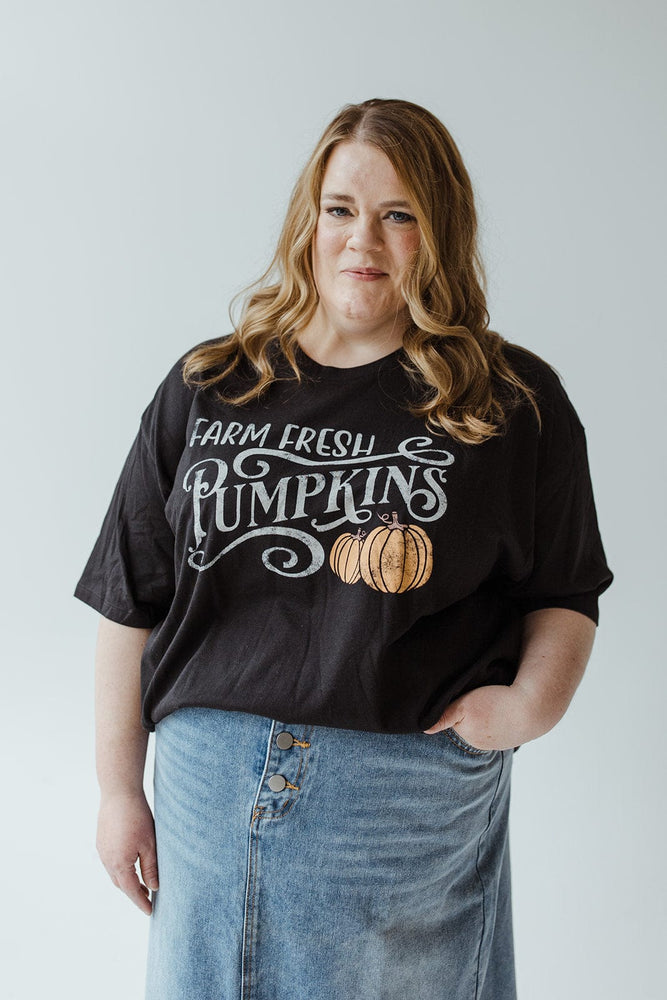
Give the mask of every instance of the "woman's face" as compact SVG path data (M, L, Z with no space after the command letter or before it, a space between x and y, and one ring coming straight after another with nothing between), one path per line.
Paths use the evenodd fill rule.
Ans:
M313 241L313 264L315 281L319 295L318 313L329 329L345 335L360 335L375 339L389 337L400 346L407 321L405 302L400 290L401 280L420 244L420 232L414 216L414 208L388 157L374 145L355 141L346 141L337 145L330 155L323 178L319 217Z

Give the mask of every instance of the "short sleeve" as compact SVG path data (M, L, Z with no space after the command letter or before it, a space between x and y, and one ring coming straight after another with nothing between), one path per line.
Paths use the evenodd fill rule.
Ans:
M180 362L173 369L158 389L152 401L143 413L138 432L123 466L99 534L75 591L74 595L109 619L128 626L152 628L167 615L175 590L174 535L165 513L165 506L172 488L175 471L184 445L191 393L182 380Z
M508 593L522 614L548 607L560 607L577 611L589 617L597 624L599 619L598 598L611 584L613 576L608 566L599 530L590 473L585 432L576 412L556 375L550 370L543 376L541 390L537 395L542 421L532 493L531 555L528 573L508 587Z

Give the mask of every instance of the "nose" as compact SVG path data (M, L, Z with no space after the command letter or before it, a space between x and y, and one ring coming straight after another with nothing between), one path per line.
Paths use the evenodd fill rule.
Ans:
M381 249L382 241L382 237L378 226L374 219L368 216L363 216L360 214L354 220L351 232L348 239L348 247L358 251L367 252Z

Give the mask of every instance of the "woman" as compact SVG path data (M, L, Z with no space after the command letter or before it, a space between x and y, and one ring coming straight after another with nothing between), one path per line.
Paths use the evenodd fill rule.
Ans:
M428 111L407 101L375 100L345 107L328 126L294 189L272 267L256 286L232 335L201 344L175 365L148 406L76 595L102 613L97 656L97 755L102 796L97 849L114 882L151 917L147 996L158 998L389 998L411 996L508 1000L514 996L508 816L513 750L549 731L562 717L583 674L595 633L598 597L611 582L596 522L582 425L548 364L488 329L470 180L450 134ZM142 790L147 734L156 729L155 824Z

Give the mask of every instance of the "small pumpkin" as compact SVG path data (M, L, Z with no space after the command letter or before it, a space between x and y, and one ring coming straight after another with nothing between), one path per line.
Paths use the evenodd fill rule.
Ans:
M360 561L360 573L364 582L374 589L387 593L400 593L420 587L426 583L431 576L433 561L431 541L423 529L415 524L402 524L398 522L397 512L392 512L392 521L387 514L380 516L386 523L372 531L363 543Z
M358 582L361 577L359 562L364 538L366 533L359 529L355 535L347 532L339 536L335 541L330 552L329 559L330 565L334 573L345 583L352 584Z

